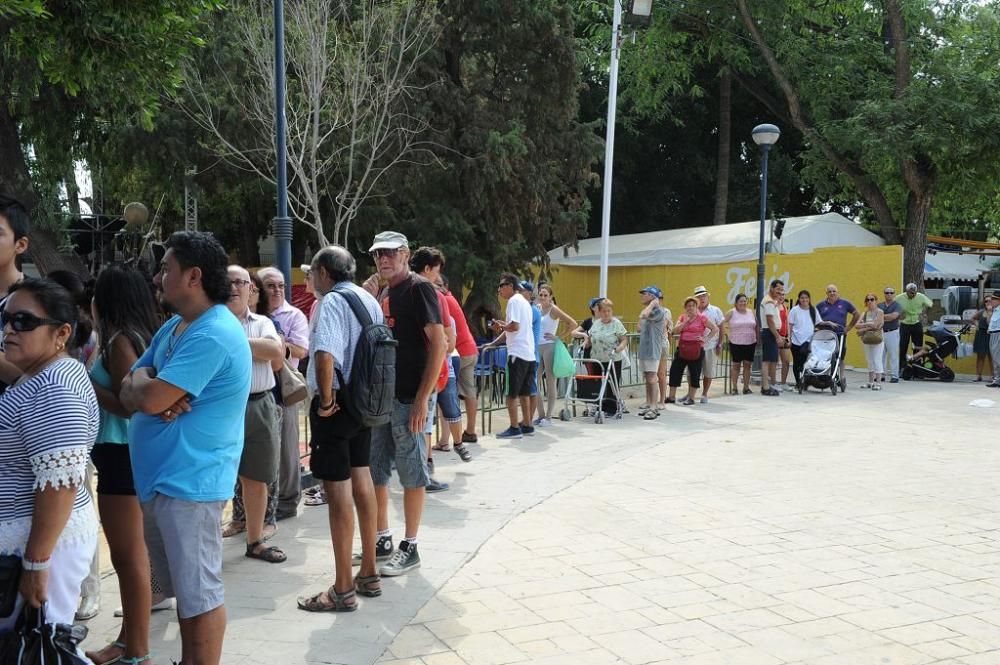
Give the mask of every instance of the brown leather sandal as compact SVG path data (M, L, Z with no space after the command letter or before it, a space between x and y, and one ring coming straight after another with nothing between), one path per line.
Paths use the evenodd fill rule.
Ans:
M297 604L300 609L311 612L351 612L356 611L358 607L355 590L352 589L344 593L337 593L332 586L327 590L306 598L301 597L297 599Z
M381 577L377 574L372 576L361 576L359 575L354 578L354 584L356 592L362 596L371 597L378 597L382 595Z

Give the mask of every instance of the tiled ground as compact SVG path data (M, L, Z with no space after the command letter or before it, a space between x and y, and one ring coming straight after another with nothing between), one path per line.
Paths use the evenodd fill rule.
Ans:
M688 665L915 665L925 663L996 665L1000 662L1000 527L996 422L998 411L967 407L969 400L989 395L980 385L904 386L878 394L849 391L846 396L785 396L767 403L772 415L765 418L759 395L716 401L707 408L676 412L658 424L631 424L596 473L518 517L487 542L395 639L382 662L423 665L673 663Z
M327 586L332 565L324 510L310 507L296 520L282 523L276 542L289 552L290 562L276 567L243 558L240 542L226 542L225 573L230 621L223 662L230 664L307 663L446 665L529 662L543 665L632 663L822 665L1000 665L1000 570L997 419L1000 410L968 407L969 400L1000 395L975 384L905 384L877 393L726 397L705 406L674 407L656 422L566 423L517 443L484 438L471 465L438 454L439 477L453 483L453 491L429 497L420 544L424 565L415 575L385 581L385 594L350 615L310 615L295 609L295 597ZM176 620L163 613L153 620L154 653L161 664L180 656ZM114 577L105 580L104 612L91 623L89 646L114 635ZM394 491L394 523L398 525L399 494Z

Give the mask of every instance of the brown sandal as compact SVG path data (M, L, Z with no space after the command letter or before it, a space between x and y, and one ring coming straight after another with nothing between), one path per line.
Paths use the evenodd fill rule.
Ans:
M352 612L357 610L356 591L352 589L344 593L336 593L332 586L327 590L307 598L299 597L296 603L301 610L312 612Z
M246 531L246 527L245 522L239 522L234 520L227 523L222 530L222 538L228 538L237 535Z
M445 444L437 443L432 446L432 449L436 451L447 452L451 451L451 445L446 443Z
M361 576L359 575L354 578L354 586L357 593L363 596L370 597L378 597L382 595L381 577L377 574L372 576Z
M258 552L255 551L255 548L266 543L266 538L261 540L247 544L245 557L257 559L271 563L281 563L286 561L287 557L281 549L275 546L267 547Z

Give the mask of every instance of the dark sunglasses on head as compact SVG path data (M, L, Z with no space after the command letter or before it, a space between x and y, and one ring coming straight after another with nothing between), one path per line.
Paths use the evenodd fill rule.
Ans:
M53 325L60 326L65 324L65 322L49 318L42 318L26 311L22 311L11 313L5 311L0 314L0 326L5 327L9 324L15 332L29 332L34 330L43 325Z

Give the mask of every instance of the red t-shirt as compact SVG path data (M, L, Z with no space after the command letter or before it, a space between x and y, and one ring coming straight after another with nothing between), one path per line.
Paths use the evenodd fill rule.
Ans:
M779 330L779 334L783 337L788 337L788 311L783 302L780 307L780 320L781 324Z
M449 291L443 295L447 303L449 315L454 319L457 333L456 348L460 356L476 356L478 353L478 349L461 306L455 297Z

